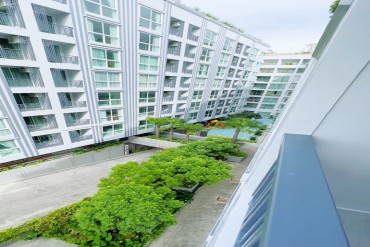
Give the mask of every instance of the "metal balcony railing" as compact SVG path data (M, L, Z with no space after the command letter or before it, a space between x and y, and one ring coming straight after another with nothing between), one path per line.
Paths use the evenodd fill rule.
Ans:
M47 28L45 30L46 32L56 34L64 35L69 37L73 37L73 28L71 27L61 25L54 23L47 23Z
M63 143L62 139L58 136L57 137L53 137L53 139L49 141L41 142L36 142L35 145L37 149L39 149L51 147L56 146L64 144Z
M51 107L49 103L47 102L41 102L37 103L28 103L18 104L20 111L33 111L42 110L51 109Z
M171 96L167 96L163 97L163 101L165 102L169 102L173 101L174 97L173 95L169 95Z
M66 0L52 0L63 4L66 4Z
M180 47L169 47L167 51L168 54L170 54L178 56L180 55Z
M6 13L0 13L0 25L12 26L12 23L11 23L9 15Z
M18 49L14 49L0 48L0 58L11 59L24 60L24 57L22 51Z
M188 58L195 58L195 54L194 53L186 52L185 52L184 56Z
M13 78L7 78L8 85L11 87L44 87L43 83L39 81L25 78L21 78L17 79Z
M184 74L192 74L192 70L184 68L182 71Z
M170 27L169 32L169 34L174 35L180 37L182 37L182 30L180 29Z
M63 109L68 108L83 107L87 107L87 102L85 101L63 101L65 100L61 101L61 106Z
M169 88L175 88L175 83L171 83L165 82L164 85L164 87Z
M195 35L191 34L188 35L188 39L189 39L193 41L198 42L199 37Z
M89 135L85 135L75 136L71 137L71 141L72 143L77 142L88 140L91 140L92 139L92 135L90 133Z
M46 123L40 124L27 124L27 126L30 132L46 130L50 129L54 129L58 127L56 121L54 120L50 120Z
M90 120L88 119L81 119L77 120L68 120L66 121L67 127L78 126L82 125L86 125L90 124Z
M172 111L172 109L168 109L170 108L162 110L162 112L160 113L165 114L170 114Z
M60 79L57 79L55 82L55 86L58 87L79 87L79 88L83 87L83 81L81 80L68 81Z
M177 73L178 69L178 67L176 66L166 66L166 71L169 72Z
M67 56L63 55L53 56L47 54L49 63L50 62L57 63L64 63L79 64L79 61L77 56Z

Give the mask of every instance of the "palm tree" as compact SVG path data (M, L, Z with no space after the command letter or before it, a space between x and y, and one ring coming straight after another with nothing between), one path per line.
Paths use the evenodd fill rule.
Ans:
M198 131L203 128L203 125L199 123L195 124L188 123L184 123L177 126L177 129L181 130L185 130L185 137L184 139L187 143L189 140L190 131L191 132Z
M235 117L231 117L227 119L223 121L222 120L223 126L218 125L218 126L215 127L226 128L235 128L235 132L232 138L232 143L235 143L237 140L239 134L242 130L243 128L243 132L252 133L254 132L248 128L258 128L262 127L262 124L259 122L255 120L252 120L248 118Z
M157 139L159 138L160 134L160 127L164 125L166 125L170 123L170 118L168 117L161 117L157 118L153 117L147 117L147 120L155 124L155 135Z

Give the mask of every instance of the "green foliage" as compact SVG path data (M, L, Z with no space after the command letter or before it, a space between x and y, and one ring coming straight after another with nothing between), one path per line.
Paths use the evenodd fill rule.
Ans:
M158 118L152 117L148 116L150 117L147 117L147 120L155 124L156 128L155 126L156 137L159 138L161 127L162 125L166 125L170 123L170 118L168 117L162 117Z
M249 139L252 141L256 141L256 137L254 136L253 136Z
M198 123L194 124L190 123L185 123L185 122L178 125L177 124L177 129L181 130L185 130L185 139L184 137L185 142L188 142L189 140L189 136L191 132L194 132L199 131L203 128L203 124Z
M241 131L249 133L253 133L252 129L255 128L259 128L263 125L261 123L255 120L252 120L248 118L234 116L229 118L221 122L225 125L221 126L216 126L219 128L235 128L235 132L231 142L235 143L237 140L238 136L240 132Z
M120 145L123 143L118 140L114 140L116 141L105 142L89 146L86 146L82 148L74 150L73 153L76 154L81 154L93 151L99 151L106 148L114 146Z
M243 118L258 119L262 118L260 114L248 111L243 111L245 112L237 113L230 116L233 117L239 117Z
M78 224L74 216L75 212L80 208L82 204L89 201L91 199L87 198L81 201L56 210L50 213L43 217L34 219L27 222L17 227L4 230L0 230L0 243L8 240L15 239L32 239L38 237L54 238L63 240L64 241L78 244L82 242L86 239L86 236L82 234L78 226Z
M175 223L175 220L172 212L182 206L181 202L174 199L174 192L167 188L163 187L155 189L151 187L132 183L119 185L111 189L99 191L92 199L91 202L83 204L76 214L77 220L82 231L87 237L87 241L82 244L85 246L141 246L152 237L153 233L159 226L162 227Z
M333 14L338 6L340 2L340 0L336 0L330 5L329 12Z
M23 163L21 163L14 165L0 168L0 172L2 172L18 168L23 167L34 165L42 163L49 160L45 159L38 159L40 160L36 160L31 162Z
M254 132L254 135L259 136L263 135L262 134L262 131L260 130L258 130Z

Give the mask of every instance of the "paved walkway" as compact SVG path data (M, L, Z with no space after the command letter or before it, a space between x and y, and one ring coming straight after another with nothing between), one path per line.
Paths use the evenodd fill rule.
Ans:
M0 186L0 209L0 229L18 225L29 219L39 216L45 215L49 211L56 209L77 201L96 192L99 179L108 175L110 168L116 164L126 162L130 160L135 160L139 161L147 159L155 150L145 152L99 164L74 169ZM167 228L164 233L149 245L151 247L202 247L208 235L222 211L225 205L216 203L216 196L230 197L238 184L231 183L227 180L210 186L203 186L195 195L193 201L180 210L176 216L177 224ZM60 241L45 239L39 239L28 241L21 241L8 245L10 247L68 247L75 246ZM233 167L232 171L236 178L240 178L242 175L257 149L258 144L247 144L240 148L249 153L248 158L241 163L229 163ZM19 203L19 198L23 199L25 203ZM0 244L0 247L7 246Z
M70 204L78 201L85 197L92 195L98 190L97 185L100 179L108 175L112 166L129 161L134 160L138 161L145 160L151 155L156 152L156 149L131 155L126 157L82 167L63 171L47 175L6 184L0 186L0 229L3 229L19 225L28 220L37 216L41 216L53 210Z

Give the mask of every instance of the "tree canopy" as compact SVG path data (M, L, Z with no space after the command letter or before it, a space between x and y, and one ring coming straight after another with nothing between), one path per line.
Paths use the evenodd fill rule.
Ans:
M335 0L330 6L329 12L333 14L338 6L340 2L340 0Z

